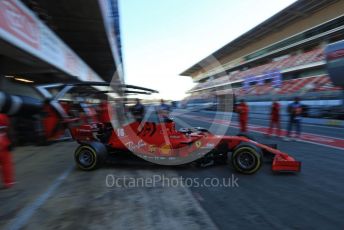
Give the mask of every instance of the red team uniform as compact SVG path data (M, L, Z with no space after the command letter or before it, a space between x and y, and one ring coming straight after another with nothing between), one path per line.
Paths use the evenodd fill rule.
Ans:
M105 124L111 123L111 119L109 113L109 108L108 110L109 105L107 101L103 101L100 105L99 116L99 121Z
M13 176L13 172L12 157L10 151L9 152L10 141L7 133L9 124L9 120L7 116L3 114L0 114L0 165L2 174L2 178L5 188L8 188L12 186L14 182Z
M249 109L246 103L245 102L241 102L237 107L236 109L239 115L240 131L244 133L247 132L247 128L248 118Z
M276 128L276 132L277 136L279 136L281 135L280 122L280 104L277 102L273 102L271 110L270 124L268 132L268 135L272 135L274 131L274 128Z

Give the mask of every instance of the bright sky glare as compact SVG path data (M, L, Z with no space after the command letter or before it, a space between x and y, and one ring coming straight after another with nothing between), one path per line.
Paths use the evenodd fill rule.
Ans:
M159 90L160 94L153 97L174 100L179 100L186 96L185 92L194 86L191 78L179 76L180 73L221 47L289 5L296 0L120 0L121 33L122 39L124 62L125 78L127 83Z

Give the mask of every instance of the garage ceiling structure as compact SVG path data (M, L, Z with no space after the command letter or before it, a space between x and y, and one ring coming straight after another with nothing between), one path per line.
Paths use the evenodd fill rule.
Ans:
M21 75L38 83L76 81L111 81L114 76L123 83L121 46L119 26L119 18L117 4L117 0L61 0L57 1L35 0L3 0L0 4L1 15L0 22L0 75ZM11 18L14 14L17 19L15 26ZM16 31L17 27L21 28L21 32Z

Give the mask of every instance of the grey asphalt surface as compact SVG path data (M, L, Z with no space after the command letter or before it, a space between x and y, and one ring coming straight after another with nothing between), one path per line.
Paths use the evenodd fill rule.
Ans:
M277 143L280 149L302 161L302 172L298 174L275 174L271 172L270 166L267 162L258 173L249 176L236 173L230 165L214 166L202 169L190 167L170 167L132 166L128 165L116 166L107 166L91 172L84 172L76 169L74 165L73 152L77 145L73 142L64 142L42 147L25 147L17 148L13 155L15 160L17 183L13 189L0 191L0 229L344 229L344 151L302 142L286 142L276 138L266 139L263 135L251 133L257 140L266 143ZM157 178L155 177L178 178L203 182L210 178L217 182L222 179L235 178L237 183L232 186L210 186L200 183L204 186L184 187L179 184L175 186L167 186L164 182L160 181L150 187L138 186L131 187L128 181L115 185L109 183L108 178ZM179 114L178 119L186 125L208 127L209 123L195 120ZM230 128L226 134L237 134L238 129ZM198 116L210 116L198 113ZM316 129L319 135L322 129Z
M344 139L344 128L333 126L335 127L321 125L307 124L303 123L302 126L302 130L303 132L312 133L332 137ZM268 126L269 124L269 120L265 119L259 119L251 118L250 121L251 124L261 125L264 126ZM288 123L289 122L283 122L282 120L281 124L281 128L283 129L287 129Z
M302 131L304 132L321 135L344 139L344 128L340 127L332 126L309 124L302 123ZM249 124L259 125L264 126L268 126L269 124L269 115L266 116L266 119L256 118L255 119L254 114L250 114L249 119ZM212 112L196 111L198 112L192 112L186 114L207 117L211 118L214 117L214 113ZM281 124L281 128L283 129L287 129L288 122L282 120ZM232 121L237 121L238 119L236 113L232 113ZM220 115L217 116L222 117L226 120L226 116Z
M298 174L273 174L270 169L270 165L266 164L257 174L248 176L238 174L230 167L218 166L199 171L179 171L180 175L191 177L217 177L221 178L233 174L238 177L239 188L190 188L198 199L202 206L209 214L216 225L221 229L247 229L251 228L258 229L344 229L344 186L343 182L344 168L344 151L329 148L312 144L297 142L285 142L278 138L265 138L262 134L250 133L256 140L265 143L277 143L279 148L293 156L298 160L302 161L302 172ZM209 123L190 119L182 119L188 124L196 126L209 127ZM230 128L226 134L234 135L238 133L238 129ZM318 128L316 134L322 134L323 129ZM336 138L337 129L333 129L332 133ZM198 117L205 114L197 113Z

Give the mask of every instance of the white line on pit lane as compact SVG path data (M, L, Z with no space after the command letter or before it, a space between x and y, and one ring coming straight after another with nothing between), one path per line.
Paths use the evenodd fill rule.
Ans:
M344 148L328 145L320 143L310 141L299 139L298 142L303 142L305 143L317 145L326 147L340 150L344 150ZM255 130L250 130L253 132L264 134L265 134L264 132ZM314 134L306 133L308 134L317 136L322 137L320 136L327 137L329 136L326 136ZM207 123L211 123L211 122L204 120L198 119L198 121L206 122ZM240 128L232 126L230 128L238 129ZM224 126L224 124L218 123L216 124ZM260 127L262 126L252 125L251 126ZM197 119L197 117L193 116L193 117ZM192 119L191 115L189 118ZM330 137L328 138L332 138L334 137ZM266 127L261 127L264 128ZM334 138L337 139L339 138Z
M41 206L45 203L62 183L69 175L74 167L74 165L72 165L51 184L49 188L42 194L32 203L28 205L23 209L22 209L16 217L10 221L10 223L3 229L10 230L17 230L21 229L24 225L26 225L29 220Z
M342 127L329 126L323 125L319 125L306 123L302 123L303 126L316 127L318 128L333 129L343 130L344 128ZM268 119L255 118L251 118L249 119L256 120L262 120L270 122ZM282 121L280 122L286 124L290 122L288 121Z

